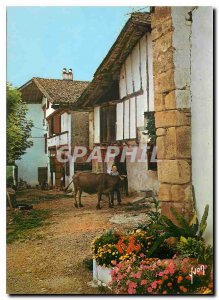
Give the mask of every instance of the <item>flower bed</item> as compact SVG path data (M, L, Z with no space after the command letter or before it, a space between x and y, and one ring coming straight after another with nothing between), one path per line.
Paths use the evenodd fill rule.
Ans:
M176 217L182 227L176 225L166 217L159 214L157 200L156 202L156 211L151 213L151 223L143 225L139 224L138 228L128 232L120 232L108 231L95 239L92 243L92 249L94 261L93 274L93 278L103 284L105 284L116 294L191 294L212 293L213 285L213 278L211 269L212 263L212 247L206 244L202 237L206 224L208 208L205 209L200 225L195 215L189 224L180 214L176 213Z
M180 259L175 258L175 259L162 260L158 259L144 259L139 261L134 258L130 260L121 262L115 265L111 273L112 277L112 280L109 284L109 286L115 294L188 294L192 293L199 288L208 285L209 281L209 276L206 271L207 269L207 265L200 265L196 262L188 258ZM191 268L193 267L199 270L196 274L191 274Z

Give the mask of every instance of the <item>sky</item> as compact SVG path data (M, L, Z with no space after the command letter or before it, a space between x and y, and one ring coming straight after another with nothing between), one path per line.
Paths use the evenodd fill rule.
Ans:
M73 68L74 80L91 80L95 71L107 53L130 16L130 12L142 9L142 7L74 7L48 7L44 6L28 7L14 7L7 7L7 81L16 87L20 87L33 77L38 77L60 79L62 78L62 68ZM149 9L146 8L141 11Z

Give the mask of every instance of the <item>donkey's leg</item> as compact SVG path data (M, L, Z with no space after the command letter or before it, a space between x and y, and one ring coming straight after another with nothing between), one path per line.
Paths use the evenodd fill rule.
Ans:
M98 198L98 203L96 207L97 209L101 209L100 205L101 197L102 193L98 192L97 194Z
M83 207L82 203L81 202L82 189L79 189L79 207Z
M79 188L75 187L75 192L74 197L75 203L74 204L76 208L78 208L77 197L78 189Z

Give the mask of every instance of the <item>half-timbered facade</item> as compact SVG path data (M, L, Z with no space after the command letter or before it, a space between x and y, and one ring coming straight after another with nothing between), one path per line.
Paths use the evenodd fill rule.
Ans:
M116 41L101 64L96 71L92 81L82 94L78 102L82 107L93 109L90 113L90 132L93 132L92 146L97 145L101 147L103 159L108 145L116 145L120 146L121 151L127 146L131 152L134 147L143 146L147 148L153 148L148 137L145 126L147 121L147 113L154 111L153 73L152 60L152 47L150 21L150 14L146 13L135 13L130 18L122 30ZM93 172L109 171L112 164L116 163L120 172L128 175L128 184L130 192L139 191L146 188L157 190L157 183L156 162L151 162L149 158L150 149L146 152L148 154L144 162L130 162L128 155L124 163L119 162L120 155L108 162L99 163L93 160Z

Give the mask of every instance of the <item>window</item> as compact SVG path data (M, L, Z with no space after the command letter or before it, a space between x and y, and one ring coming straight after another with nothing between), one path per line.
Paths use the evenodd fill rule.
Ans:
M136 129L137 125L136 122L137 118L136 105L136 101L137 101L136 97L134 97L117 104L116 121L116 129L117 127L116 134L116 138L117 140L130 139L135 139L136 137ZM143 117L143 122L144 120L144 116L142 113Z
M100 130L100 141L103 142L111 142L115 141L116 137L116 132L115 128L116 124L116 105L111 105L109 106L101 107L100 110L100 125L101 123Z
M48 120L49 127L50 131L49 129L50 136L54 134L60 134L61 132L61 116L59 115L52 115Z
M53 135L54 133L54 116L52 116L50 122L50 135Z

